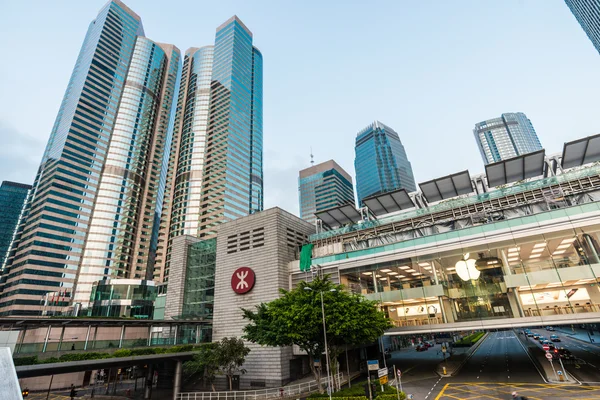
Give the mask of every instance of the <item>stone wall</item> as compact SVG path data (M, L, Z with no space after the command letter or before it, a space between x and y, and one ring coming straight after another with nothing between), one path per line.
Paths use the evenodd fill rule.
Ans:
M276 299L280 296L279 288L289 289L288 263L297 258L299 246L307 242L307 235L314 233L314 226L279 208L273 208L223 224L218 228L213 331L213 341L217 341L225 337L241 337L247 321L243 319L241 308L252 308L256 305ZM248 342L251 351L244 366L248 373L240 378L240 389L281 386L290 380L290 362L293 357L291 348L282 348L262 347ZM254 271L256 279L253 289L245 294L236 294L231 286L232 275L239 267L249 267Z

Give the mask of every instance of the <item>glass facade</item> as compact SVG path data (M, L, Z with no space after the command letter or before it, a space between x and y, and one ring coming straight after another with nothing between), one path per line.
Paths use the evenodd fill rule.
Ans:
M344 170L335 161L331 160L300 171L298 183L300 211L300 217L306 221L312 223L316 222L315 212L350 203L354 204L354 195L352 179L348 173Z
M543 149L531 122L524 113L518 113L504 113L501 117L484 121L476 124L473 132L476 140L483 160L485 165Z
M600 0L564 0L577 20L598 52L600 53Z
M362 206L362 200L373 195L401 188L411 192L416 190L416 186L411 165L398 135L394 130L378 121L376 121L358 133L355 146L355 160L356 188L359 205Z
M122 317L144 319L152 319L154 312L154 302L157 297L157 288L153 281L125 279L120 279L116 280L105 280L97 282L92 286L90 301L91 306L88 310L88 315L96 317Z
M186 264L186 278L184 290L183 313L182 318L187 318L212 320L213 314L214 295L216 259L216 237L192 244L188 247L188 258Z
M154 277L168 282L171 253L174 238L181 235L189 235L205 238L214 237L216 227L221 223L263 210L262 127L262 55L252 44L252 33L237 17L233 17L217 28L214 46L190 49L186 52L178 100L174 134L168 168L168 173Z
M31 187L30 185L6 181L3 181L0 187L0 268L3 270L6 264L9 253L17 227L21 219L21 215Z
M153 255L152 237L155 232L157 201L159 200L164 151L169 138L168 132L172 105L179 71L179 50L173 46L155 43L145 38L140 17L118 0L108 2L90 25L60 108L28 201L2 281L3 292L0 298L0 315L41 315L40 298L47 292L64 291L85 308L89 303L92 285L95 281L112 277L125 278L143 278L152 271Z

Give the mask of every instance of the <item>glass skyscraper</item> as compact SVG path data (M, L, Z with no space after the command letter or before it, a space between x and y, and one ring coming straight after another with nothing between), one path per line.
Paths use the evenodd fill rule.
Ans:
M398 134L393 129L376 120L357 134L355 146L355 160L356 188L359 205L362 206L362 200L372 195L382 193L401 188L406 189L409 193L416 190L412 168Z
M173 139L169 161L164 203L154 278L167 281L173 237L191 235L207 239L215 236L217 226L221 223L263 210L262 125L262 56L259 50L252 45L253 35L238 17L234 16L217 28L214 46L191 48L186 52L177 106Z
M15 245L3 274L0 301L0 315L42 315L41 297L48 292L60 292L85 308L89 303L93 282L108 278L144 278L152 276L161 200L164 181L165 152L169 147L172 103L176 94L180 64L180 53L176 47L151 41L145 37L140 17L118 0L112 0L105 5L90 25L57 116L18 231L15 238ZM65 311L57 307L45 313L60 313Z
M331 160L312 166L299 172L298 189L299 193L300 217L306 221L312 223L316 222L315 212L350 203L354 204L354 194L352 180L351 176L333 160Z
M5 181L4 180L0 186L0 270L4 268L15 232L20 220L23 209L31 188L31 185Z
M567 5L587 35L598 52L600 53L600 0L565 0Z
M484 163L489 164L532 152L543 149L531 122L524 113L519 112L517 113L504 113L501 117L487 120L476 124L473 132Z

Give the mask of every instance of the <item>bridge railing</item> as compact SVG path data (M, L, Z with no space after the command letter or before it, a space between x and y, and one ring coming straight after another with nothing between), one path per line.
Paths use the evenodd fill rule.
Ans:
M305 395L317 391L319 387L315 379L311 381L277 388L246 391L205 392L186 392L180 393L176 400L254 400L277 399L297 398L301 395ZM343 383L344 376L341 372L336 377L332 378L339 382ZM327 387L327 377L321 380L324 387Z

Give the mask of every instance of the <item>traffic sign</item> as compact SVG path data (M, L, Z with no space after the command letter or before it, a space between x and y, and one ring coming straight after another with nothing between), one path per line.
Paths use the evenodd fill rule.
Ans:
M379 368L379 365L378 360L369 360L367 361L368 369L369 371L376 370L380 369Z
M558 369L557 373L559 376L563 375L563 372L559 370Z
M402 375L402 373L400 369L398 369L397 372L398 377L401 377Z
M379 379L380 384L382 385L387 383L388 382L388 378L386 374L385 376L381 376Z
M545 344L543 346L543 350L548 351L549 349L549 345Z
M387 376L388 374L388 369L386 368L382 368L378 370L378 377L380 378L384 376Z
M552 360L553 356L551 353L546 353L545 355L548 360Z

